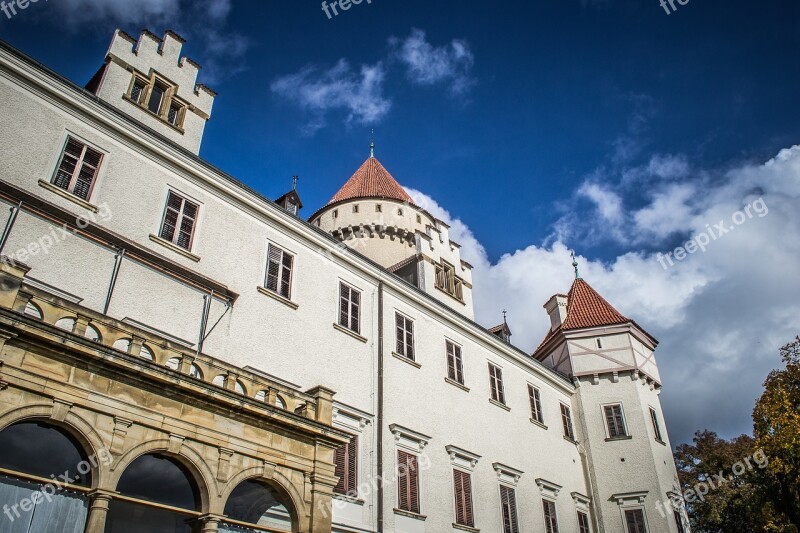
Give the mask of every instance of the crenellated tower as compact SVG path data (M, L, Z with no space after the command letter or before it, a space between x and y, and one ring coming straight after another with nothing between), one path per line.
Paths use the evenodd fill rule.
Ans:
M308 220L347 245L434 297L470 318L474 316L472 298L472 265L461 259L460 245L450 239L448 225L415 204L412 198L386 169L374 155L373 143L370 156L323 208L312 215Z
M144 29L138 40L122 31L117 29L109 47L104 64L87 85L87 89L112 106L129 115L174 142L195 154L199 153L205 125L210 117L216 93L205 85L197 84L197 77L201 66L194 61L181 55L184 39L172 31L167 31L163 39Z

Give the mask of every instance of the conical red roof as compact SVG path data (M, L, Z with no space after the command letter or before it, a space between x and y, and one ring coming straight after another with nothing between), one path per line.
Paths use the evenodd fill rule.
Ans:
M386 169L375 157L370 157L365 162L330 200L327 205L358 198L383 198L406 202L413 205L413 200Z
M538 355L541 349L554 337L560 333L566 331L587 328L609 326L634 322L620 313L598 293L583 279L577 278L573 284L567 296L567 314L563 323L555 329L550 331L534 352L534 356Z

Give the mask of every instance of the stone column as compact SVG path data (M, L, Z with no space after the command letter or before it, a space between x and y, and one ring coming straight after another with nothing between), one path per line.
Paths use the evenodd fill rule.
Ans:
M333 398L335 392L327 388L319 386L307 391L308 394L315 397L316 401L315 417L317 421L327 425L331 425L333 417Z
M202 526L201 533L217 533L219 527L220 517L215 515L203 515L199 520Z
M107 514L110 502L113 498L113 493L102 490L95 490L88 494L91 499L85 533L104 533Z

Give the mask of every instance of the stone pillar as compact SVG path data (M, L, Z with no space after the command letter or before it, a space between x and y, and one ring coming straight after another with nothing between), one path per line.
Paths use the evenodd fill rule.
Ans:
M0 307L9 309L13 309L24 277L31 268L6 256L0 256Z
M316 401L315 419L320 422L327 425L331 425L333 417L333 397L335 392L327 388L319 386L308 391L309 394L315 397Z
M83 337L85 336L90 320L88 317L78 314L73 329L72 333L78 336Z
M85 531L85 533L104 533L107 515L110 502L113 498L113 493L102 490L95 490L88 494L91 500Z
M215 515L203 515L199 520L202 526L201 529L201 533L217 533L219 527L220 517Z

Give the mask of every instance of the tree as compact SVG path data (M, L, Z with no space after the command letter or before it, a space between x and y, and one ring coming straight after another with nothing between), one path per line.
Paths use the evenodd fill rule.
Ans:
M682 491L687 496L685 506L694 533L747 533L773 531L768 528L770 509L762 504L754 478L757 467L747 469L740 475L731 475L746 458L751 458L756 451L754 439L747 435L742 435L729 441L721 438L714 432L706 430L695 433L694 444L683 444L677 447L674 455ZM704 493L701 498L692 496L688 491Z
M786 369L771 371L764 384L765 391L757 403L753 415L756 446L764 451L770 461L759 481L775 508L777 521L783 518L795 529L785 529L784 531L800 531L800 336L779 350Z

